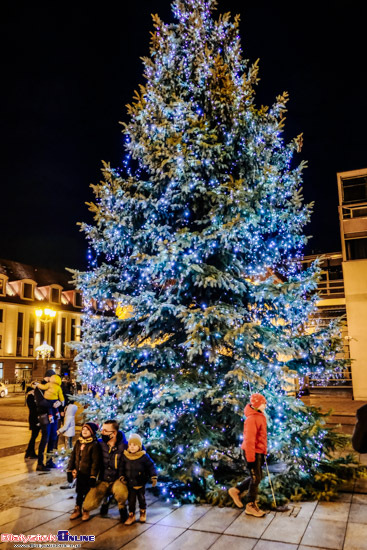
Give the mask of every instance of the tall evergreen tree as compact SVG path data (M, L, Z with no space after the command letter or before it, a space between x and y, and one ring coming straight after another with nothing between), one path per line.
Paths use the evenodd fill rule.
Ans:
M287 394L286 381L292 371L300 376L313 372L325 377L337 365L336 354L340 341L335 327L321 328L315 322L312 331L306 329L316 310L317 264L304 272L299 265L306 239L303 230L310 217L311 205L304 205L301 190L303 163L294 162L294 154L301 149L301 135L286 145L281 137L288 94L279 95L272 107L258 107L255 102L255 86L258 80L258 63L249 66L241 54L238 17L231 19L229 13L214 19L215 0L175 0L172 5L175 22L167 25L153 15L155 31L152 35L150 57L143 60L146 81L128 108L129 120L124 129L131 168L120 172L104 163L102 183L93 186L96 200L90 207L96 223L82 226L90 244L92 261L88 272L75 272L76 285L83 291L86 304L81 342L78 346L79 379L93 388L98 395L84 395L89 417L101 421L107 417L116 417L126 431L135 430L146 437L148 447L155 456L171 496L204 497L216 503L226 482L243 468L239 452L244 408L251 392L261 391L268 401L270 455L287 464L287 474L277 478L278 493L288 496L298 488L314 483L316 471L331 472L333 467L328 455L333 446L333 437L325 428L322 415Z

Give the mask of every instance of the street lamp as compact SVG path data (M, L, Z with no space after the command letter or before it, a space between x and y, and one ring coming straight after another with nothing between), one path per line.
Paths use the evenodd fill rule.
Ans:
M36 358L39 359L41 356L43 360L49 359L51 354L55 350L51 345L47 344L48 335L51 335L49 327L52 321L56 315L56 311L48 307L43 309L38 307L35 311L36 316L40 322L45 324L45 340L41 345L36 348L37 356Z

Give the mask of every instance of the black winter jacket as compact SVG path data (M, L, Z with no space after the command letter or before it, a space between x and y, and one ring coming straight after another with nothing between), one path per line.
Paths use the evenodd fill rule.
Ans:
M29 410L29 429L32 430L37 428L38 420L38 414L37 407L34 396L34 391L30 390L27 395L26 402L27 405Z
M131 452L125 451L122 458L122 476L129 487L138 487L143 486L150 481L152 477L157 477L155 465L150 456L144 451L136 453L137 457L132 458Z
M121 475L121 460L124 450L128 448L128 443L124 433L120 431L117 434L117 438L116 445L112 447L105 443L102 439L98 440L102 454L101 472L99 478L101 481L112 482L118 479Z
M357 420L352 438L352 444L355 451L359 453L367 453L367 405L364 405L358 409L356 413Z
M67 471L69 472L75 469L79 474L79 472L90 477L97 477L101 467L101 451L100 446L95 436L92 441L86 444L81 452L82 443L79 438L75 444L68 464Z

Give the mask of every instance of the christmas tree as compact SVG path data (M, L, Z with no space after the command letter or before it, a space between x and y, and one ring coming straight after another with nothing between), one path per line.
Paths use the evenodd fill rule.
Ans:
M316 318L318 263L303 271L301 267L302 250L307 239L303 231L310 217L311 205L303 205L301 185L305 163L293 160L302 143L301 135L285 145L282 135L287 94L280 95L271 108L255 105L255 86L258 81L258 63L250 65L242 56L239 33L239 18L224 14L215 19L215 0L178 0L172 3L174 23L165 24L155 15L149 58L143 59L146 82L128 107L129 120L124 126L127 154L126 165L121 171L104 164L102 183L92 186L97 200L89 205L96 223L82 226L90 245L90 270L74 274L77 286L83 291L85 306L81 343L77 344L79 380L94 391L83 396L89 418L100 422L109 417L117 418L125 432L139 431L157 462L167 496L188 499L204 498L210 502L225 502L225 485L242 473L244 464L239 451L243 422L243 409L253 391L263 392L268 402L270 458L285 463L287 472L276 477L277 496L303 495L316 490L317 482L335 484L335 471L350 460L330 460L338 438L326 429L323 416L286 392L290 377L312 373L322 377L342 365L335 359L341 342L336 326L320 327Z

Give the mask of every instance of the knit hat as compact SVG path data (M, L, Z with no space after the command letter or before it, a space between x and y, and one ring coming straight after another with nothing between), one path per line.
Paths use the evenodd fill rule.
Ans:
M128 441L129 445L131 443L136 445L139 446L140 450L142 449L142 438L137 434L131 434Z
M50 369L48 370L47 370L44 376L45 377L51 377L51 376L56 374L54 370Z
M267 403L265 398L262 394L258 393L255 393L250 396L250 403L253 407L257 409L258 408L263 404L265 404Z
M98 424L91 422L87 422L83 424L83 428L85 425L90 431L92 435L95 435L99 428Z

